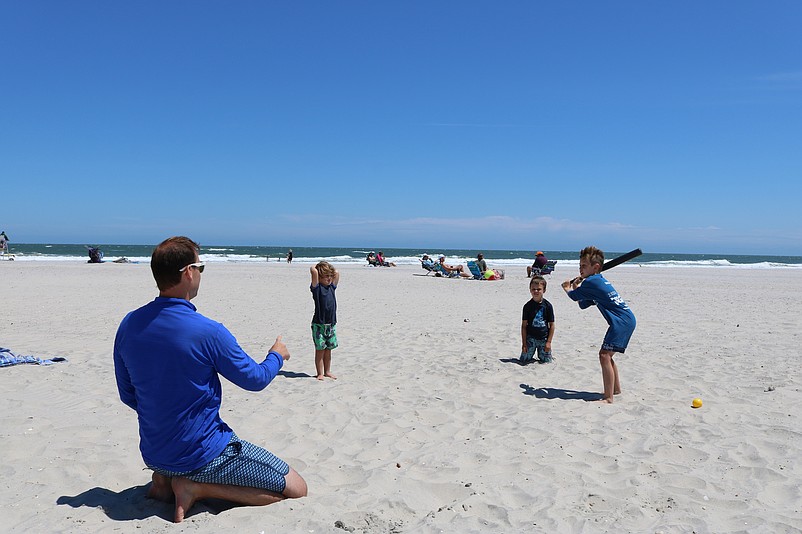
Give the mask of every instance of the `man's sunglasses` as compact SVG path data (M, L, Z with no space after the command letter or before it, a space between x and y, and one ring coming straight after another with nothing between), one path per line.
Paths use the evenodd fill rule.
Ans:
M198 263L193 263L186 266L180 269L179 272L183 272L184 271L188 268L193 268L197 269L200 273L203 273L205 267L205 263L203 262L196 262Z

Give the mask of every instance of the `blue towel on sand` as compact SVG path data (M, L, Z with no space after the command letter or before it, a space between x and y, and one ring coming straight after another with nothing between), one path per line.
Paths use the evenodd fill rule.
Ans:
M0 367L5 367L22 364L50 365L57 362L67 361L66 358L61 357L57 357L50 359L43 359L29 355L25 356L18 356L11 352L10 349L0 348Z

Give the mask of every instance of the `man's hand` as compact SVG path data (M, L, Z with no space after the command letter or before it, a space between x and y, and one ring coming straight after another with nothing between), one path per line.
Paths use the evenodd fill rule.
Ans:
M290 356L289 352L286 346L282 341L282 337L283 336L279 335L274 343L270 349L270 350L279 354L283 357L284 361L289 360Z

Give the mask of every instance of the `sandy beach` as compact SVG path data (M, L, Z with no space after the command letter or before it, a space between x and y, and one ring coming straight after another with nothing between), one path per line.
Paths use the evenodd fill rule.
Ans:
M226 325L250 355L260 361L280 333L292 355L269 388L253 394L224 382L223 418L242 438L264 446L293 465L309 484L309 497L259 508L232 507L220 502L199 502L180 526L171 523L173 506L144 498L150 478L139 454L136 416L118 399L111 355L116 327L127 312L153 299L157 293L148 264L1 262L0 345L20 354L69 359L51 366L19 365L0 369L0 506L4 532L238 532L242 533L583 532L802 532L802 415L802 374L799 370L802 341L802 275L796 270L619 267L606 274L637 315L638 327L626 354L617 358L623 389L613 405L594 403L602 387L597 352L607 324L596 309L582 310L565 296L558 283L577 274L558 265L545 295L555 307L554 364L519 366L521 308L529 297L524 269L509 269L502 281L451 280L422 276L421 268L344 266L337 294L340 347L333 352L333 370L339 380L316 381L309 325L313 310L307 264L208 264L195 302L199 312ZM705 403L698 410L690 406L696 396Z

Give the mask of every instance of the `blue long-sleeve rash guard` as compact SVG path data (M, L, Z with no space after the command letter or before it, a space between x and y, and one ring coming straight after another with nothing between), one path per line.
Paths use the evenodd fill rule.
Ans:
M219 455L229 442L232 431L219 416L222 391L218 373L245 390L256 391L264 389L278 373L284 361L280 353L270 352L262 363L258 363L242 350L233 335L221 324L201 315L188 300L158 297L154 301L128 314L121 323L115 339L114 352L115 375L121 400L137 412L140 430L140 450L146 465L177 472L185 472L200 468Z

